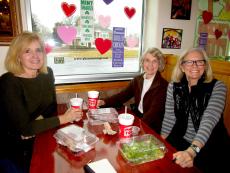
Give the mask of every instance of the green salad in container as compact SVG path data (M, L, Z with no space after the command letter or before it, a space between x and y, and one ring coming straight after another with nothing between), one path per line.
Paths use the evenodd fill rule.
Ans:
M147 162L163 158L165 154L166 150L166 149L163 143L161 142L156 138L153 135L147 134L144 135L131 138L128 142L120 142L120 150L123 157L126 160L133 164L138 164Z

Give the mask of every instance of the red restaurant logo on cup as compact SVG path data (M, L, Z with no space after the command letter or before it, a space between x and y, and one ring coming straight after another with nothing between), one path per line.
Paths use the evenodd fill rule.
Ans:
M97 104L99 93L98 91L88 91L88 109L96 109L97 108Z
M122 113L124 114L120 114L118 117L119 121L119 137L122 138L130 138L132 135L132 125L134 121L134 116L130 114L126 113Z

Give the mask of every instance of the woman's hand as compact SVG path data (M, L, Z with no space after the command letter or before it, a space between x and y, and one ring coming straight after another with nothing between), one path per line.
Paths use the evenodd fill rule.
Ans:
M105 105L105 101L103 100L98 100L97 103L97 107L99 107Z
M179 151L173 154L173 160L175 160L175 163L179 165L183 168L189 167L193 167L193 165L194 159L196 155L192 149L191 148L187 148L189 149L183 151Z
M77 121L81 120L82 118L83 113L81 109L79 109L69 108L64 114L59 116L60 124L65 124L70 122Z

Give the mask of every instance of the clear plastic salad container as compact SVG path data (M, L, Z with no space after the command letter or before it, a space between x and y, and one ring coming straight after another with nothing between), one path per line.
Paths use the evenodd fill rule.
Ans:
M95 135L76 125L70 125L63 128L57 130L57 131L54 135L54 137L58 143L69 148L70 150L74 152L78 152L82 151L86 152L94 148L96 143L99 139Z
M116 109L112 108L98 108L100 109L95 109L89 110L87 115L88 117L89 123L92 125L100 125L106 122L113 123L117 123L118 121L118 111L117 113Z
M144 163L156 160L163 158L167 150L164 144L157 139L157 138L150 134L144 134L146 135L136 136L131 138L127 141L122 141L118 142L118 144L119 150L123 158L131 164L133 165L138 164Z

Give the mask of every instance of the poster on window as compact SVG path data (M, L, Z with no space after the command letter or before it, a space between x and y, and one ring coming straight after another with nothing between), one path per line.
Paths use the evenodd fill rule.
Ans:
M180 49L181 47L182 38L182 34L183 30L181 29L167 28L163 28L162 39L162 43L161 47L163 48L170 49Z

